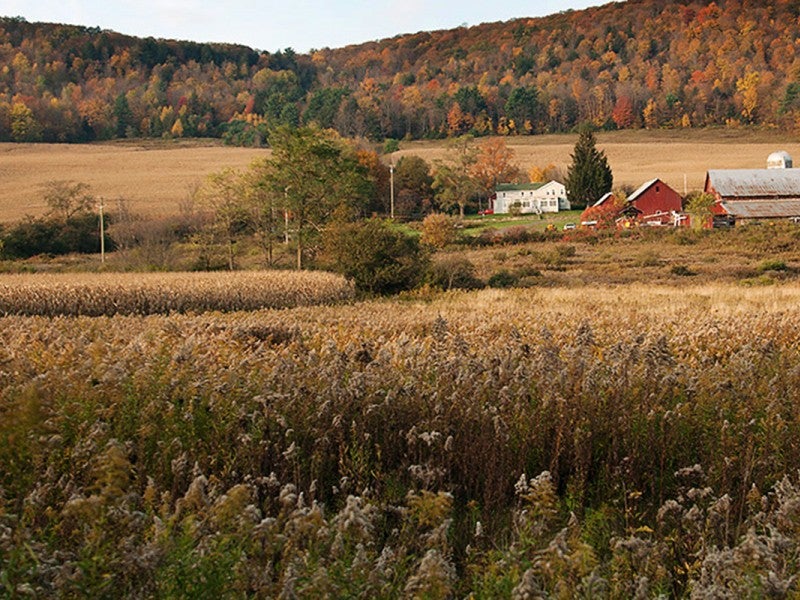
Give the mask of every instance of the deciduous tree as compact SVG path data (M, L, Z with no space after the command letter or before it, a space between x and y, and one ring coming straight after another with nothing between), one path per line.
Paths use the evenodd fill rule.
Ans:
M45 183L43 187L43 196L49 210L49 216L64 222L77 214L91 212L96 201L90 191L90 187L87 183L61 180L53 180Z
M437 202L442 209L449 210L458 207L460 218L464 217L466 203L479 191L476 182L470 174L470 170L476 159L476 151L471 144L472 138L468 136L462 136L449 142L450 154L448 162L440 161L435 166L432 186L436 193Z
M236 246L238 239L247 229L247 216L245 202L245 188L242 174L235 169L227 168L208 176L197 192L197 199L201 205L210 211L211 218L204 234L207 248L215 245L224 247L228 270L235 270Z
M528 87L519 87L514 89L509 96L504 106L507 119L513 120L516 124L517 132L529 130L525 126L527 122L531 132L535 128L541 116L542 108L539 102L539 97L537 89L532 86Z
M10 127L12 140L18 142L32 142L41 140L41 129L35 118L31 109L24 102L14 102L10 111Z
M713 216L712 208L716 201L715 195L708 193L699 193L688 197L685 209L691 218L691 225L693 229L700 229L707 226Z
M433 191L432 187L433 179L430 165L421 157L414 155L401 156L396 166L394 174L395 196L395 213L401 217L418 218L430 211L432 207Z
M514 162L515 152L509 148L503 138L494 138L484 141L479 147L474 161L469 167L468 172L474 180L478 192L483 197L488 199L500 183L517 183L521 176L521 170Z
M334 217L344 220L356 216L364 202L363 194L367 186L365 169L359 164L354 148L333 131L320 129L312 126L295 129L280 127L271 134L269 139L274 152L265 165L265 180L274 193L284 194L286 205L291 214L297 248L297 268L302 270L306 238L310 232L319 230Z
M633 103L630 96L624 95L618 98L612 112L612 118L617 128L622 129L631 127L634 123L635 119Z

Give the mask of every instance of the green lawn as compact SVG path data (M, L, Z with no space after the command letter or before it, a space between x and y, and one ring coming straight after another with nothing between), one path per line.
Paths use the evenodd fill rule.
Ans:
M501 215L467 215L463 222L463 233L468 236L479 236L485 229L503 229L516 226L529 227L544 230L549 224L553 224L560 231L567 222L579 225L581 210L575 210L539 215L529 215L513 216L505 214ZM419 223L410 224L397 221L393 223L393 227L409 235L420 236Z
M476 236L486 229L500 229L517 226L532 227L543 230L550 224L561 230L566 223L579 224L581 211L575 210L556 213L547 213L540 215L523 215L515 217L508 215L471 215L465 218L464 225L464 231L466 235Z

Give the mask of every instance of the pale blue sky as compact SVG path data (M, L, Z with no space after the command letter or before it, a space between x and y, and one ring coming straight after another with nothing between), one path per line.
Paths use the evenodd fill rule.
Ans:
M96 26L135 36L177 39L207 42L241 43L257 49L273 51L290 47L301 53L313 48L337 47L390 37L404 33L412 33L526 17L547 15L570 9L579 9L602 4L608 0L511 0L496 3L485 0L375 0L371 1L347 0L270 0L259 2L248 0L211 1L182 0L0 0L0 16L21 16L31 22L40 21Z

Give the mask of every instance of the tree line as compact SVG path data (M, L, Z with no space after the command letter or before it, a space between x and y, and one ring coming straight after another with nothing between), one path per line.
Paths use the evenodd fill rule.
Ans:
M287 266L286 258L294 252L294 269L320 268L339 272L355 283L356 290L369 294L397 293L424 282L443 289L483 287L471 262L461 258L431 262L431 254L459 240L459 225L467 209L489 201L498 183L525 179L503 137L488 139L476 146L468 135L452 141L449 159L436 161L432 166L416 155L407 155L388 168L377 153L330 130L313 127L275 129L272 138L273 152L242 170L228 168L211 174L191 193L189 211L160 225L132 213L124 199L108 214L85 182L51 181L42 190L49 211L41 218L30 217L8 228L0 227L0 259L27 259L38 255L93 254L100 248L141 254L140 269L170 269L166 257L180 245L190 249L195 258L191 268L200 270L237 269L242 253L262 252L264 267ZM592 131L581 131L565 181L572 201L585 206L610 189L613 180L604 153L596 149ZM414 213L421 236L412 235L396 226L394 199L394 169L397 181L397 210ZM489 279L488 284L496 288L515 284L516 277L505 271ZM530 176L542 176L553 169L533 167ZM388 170L390 179L389 206L384 203Z
M800 120L800 78L794 42L800 35L798 3L785 0L759 5L744 0L688 1L642 0L562 13L541 19L527 19L411 35L333 50L324 48L301 56L290 49L269 54L241 46L134 38L95 28L28 23L18 18L0 18L0 140L73 142L129 137L220 137L234 144L263 144L275 127L316 124L349 137L384 139L457 137L461 135L521 135L572 130L585 122L605 129L762 125L796 129Z

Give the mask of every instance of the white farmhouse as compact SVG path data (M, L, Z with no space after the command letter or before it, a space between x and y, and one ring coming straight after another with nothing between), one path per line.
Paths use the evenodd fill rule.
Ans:
M547 183L512 184L502 184L497 186L493 207L494 214L504 214L513 212L526 213L535 213L558 212L562 210L570 210L570 204L567 198L565 186L557 181L551 181Z

